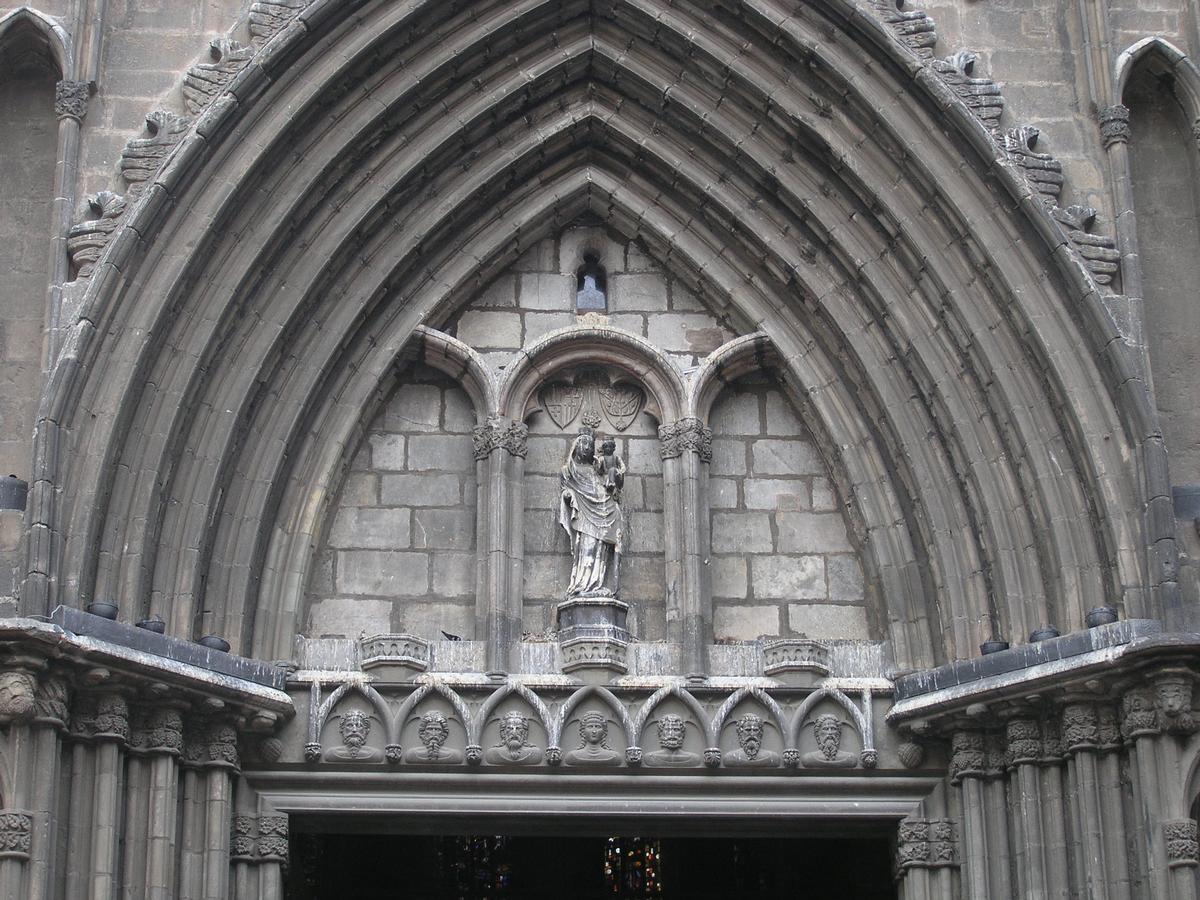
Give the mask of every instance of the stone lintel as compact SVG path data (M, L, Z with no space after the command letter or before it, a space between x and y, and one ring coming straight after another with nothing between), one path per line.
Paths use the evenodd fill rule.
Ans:
M180 691L222 700L276 721L293 717L295 707L284 690L286 673L275 665L224 654L177 639L103 619L73 608L58 607L51 623L22 617L0 619L0 644L95 668L107 669L128 679L158 682Z

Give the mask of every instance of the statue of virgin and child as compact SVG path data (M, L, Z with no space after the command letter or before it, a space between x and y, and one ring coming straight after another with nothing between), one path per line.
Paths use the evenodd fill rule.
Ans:
M597 454L595 431L589 428L581 430L574 440L560 476L559 522L571 541L572 567L565 598L615 598L618 593L619 566L626 539L626 525L620 504L620 497L626 470L626 464L615 451L615 441L611 438L604 440Z

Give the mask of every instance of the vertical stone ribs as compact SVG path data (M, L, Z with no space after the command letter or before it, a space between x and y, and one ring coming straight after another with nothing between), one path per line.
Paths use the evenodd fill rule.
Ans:
M1042 200L1050 216L1061 228L1066 238L1098 285L1110 285L1119 271L1120 256L1113 237L1092 232L1098 214L1095 209L1079 206L1059 207L1064 182L1062 164L1053 155L1035 150L1040 131L1028 124L1002 129L1000 123L1004 105L1001 87L989 78L977 76L974 71L978 56L971 51L961 51L942 59L933 58L936 33L934 22L924 12L905 9L903 0L869 0L870 7L884 24L888 25L898 41L924 61L970 110L995 141L1002 157L1018 169ZM1101 113L1105 141L1126 139L1128 111L1121 107L1110 107Z

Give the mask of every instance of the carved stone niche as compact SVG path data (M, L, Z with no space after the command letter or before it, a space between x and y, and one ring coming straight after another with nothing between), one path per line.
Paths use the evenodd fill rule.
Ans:
M808 684L818 677L823 677L829 674L830 649L820 642L804 638L787 638L765 642L762 646L764 665L764 674L771 677L782 676L782 680L789 683Z
M405 633L392 634L380 634L362 638L360 642L362 666L363 670L384 681L398 681L409 680L415 675L427 670L430 665L430 644L417 636Z

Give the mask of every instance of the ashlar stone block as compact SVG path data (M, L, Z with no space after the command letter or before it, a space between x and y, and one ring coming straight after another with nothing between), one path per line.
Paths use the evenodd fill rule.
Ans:
M356 638L365 635L391 632L391 621L392 601L384 599L348 598L330 598L314 603L309 614L308 635L314 637L333 637Z
M862 569L857 559L850 555L834 555L826 558L826 564L831 600L841 602L861 600L865 595Z
M806 441L790 440L764 439L755 441L752 446L752 466L755 474L770 475L822 475L825 471L824 465L814 446Z
M369 550L356 550L338 552L335 584L340 593L385 596L422 596L429 591L429 554L416 552Z
M442 391L437 385L411 383L400 386L388 401L385 413L385 425L391 431L416 432L432 432L440 430Z
M370 435L369 440L373 468L377 470L403 470L405 466L405 455L406 439L403 435L386 433Z
M869 636L865 608L858 606L849 606L829 604L788 604L788 623L791 630L817 640L867 640Z
M338 510L328 537L329 546L338 549L360 548L365 549L407 549L410 542L410 511L406 508L370 508L349 507Z
M780 634L780 610L774 606L740 605L719 605L714 605L713 616L713 624L714 638L718 640L733 640L750 641L762 636L772 636Z
M844 520L839 513L780 512L776 516L778 531L778 550L783 553L828 553L849 552L853 550L848 537Z
M397 612L399 620L396 626L397 631L411 633L430 641L440 641L445 640L442 632L456 635L465 640L473 640L475 636L475 611L473 603L432 602L421 601L400 605Z
M437 470L453 472L473 472L475 465L473 445L470 437L466 435L417 435L410 438L408 444L408 469L420 471Z
M519 282L518 305L524 309L547 310L573 312L576 292L576 280L573 275L561 274L532 273L520 275Z
M710 564L712 591L713 597L744 599L748 596L748 576L746 559L741 557L712 557Z
M476 555L472 553L441 552L433 555L433 593L442 597L455 597L474 596L476 588Z
M467 310L458 323L457 338L475 349L513 349L521 346L522 334L521 316L516 312Z
M471 549L474 545L475 533L475 518L471 511L455 509L415 509L412 515L412 544L414 548L448 549L461 550Z
M751 579L755 598L762 598L796 600L801 599L823 599L827 597L824 561L821 557L813 556L790 557L784 556L755 557L751 563Z
M668 292L667 281L662 275L650 273L614 275L609 280L609 309L619 312L665 312L668 307Z
M404 505L409 506L456 506L461 502L460 476L451 474L413 474L381 475L381 503L386 506Z
M717 553L770 553L773 549L770 519L766 513L730 512L713 513L711 528L712 550Z
M796 479L747 478L744 483L745 506L750 509L771 509L798 510L807 508L809 504L809 487L805 481Z

